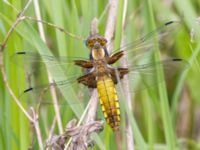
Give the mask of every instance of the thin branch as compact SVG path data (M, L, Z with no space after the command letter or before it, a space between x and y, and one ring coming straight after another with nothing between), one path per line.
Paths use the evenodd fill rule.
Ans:
M32 2L32 0L29 0L21 12L19 16L22 17L20 16L24 16L25 11L26 11Z
M3 52L6 46L8 40L10 36L16 27L21 21L25 19L25 17L23 17L23 15L28 8L32 1L33 0L29 0L21 12L19 13L17 18L16 19L16 20L6 35L6 37L4 39L3 43L1 45L0 51L2 51ZM12 4L8 5L11 6L11 5Z
M96 113L99 101L98 98L98 94L96 88L94 91L93 89L92 95L90 99L90 105L88 110L87 115L85 118L85 122L87 123L91 121L94 121L96 118Z
M31 110L32 117L34 121L32 123L35 129L38 141L38 144L40 148L40 150L43 150L44 148L42 140L42 137L41 132L39 127L38 116L37 114L31 106L30 110Z
M41 23L55 28L62 32L68 36L69 36L78 40L82 40L81 41L85 40L85 38L81 36L76 35L65 30L65 29L61 27L46 21L38 19L28 16L24 16L25 18L26 19L32 21L40 22Z
M107 44L107 48L110 53L113 48L113 41L116 24L117 13L118 1L119 0L109 0L109 8L107 21L105 33L105 37L108 41L109 44Z
M126 134L125 132L126 136L126 145L128 150L134 150L134 143L133 136L132 127L128 117L126 113ZM129 109L128 111L132 111L132 104L130 88L129 83L128 76L125 76L123 80L124 93L126 98L125 99L126 102ZM121 61L122 66L125 67L127 66L126 56L124 56L124 60ZM123 45L124 41L124 37L122 34L122 40L121 45Z
M12 33L16 27L21 21L25 19L25 17L17 17L16 21L14 23L9 30L4 39L2 44L1 45L0 51L3 52L6 47L8 40Z
M21 110L29 120L31 122L35 121L33 119L24 108L20 102L21 101L17 98L12 90L9 85L5 71L5 69L3 65L4 64L0 64L0 67L4 83L8 91L12 97L15 102ZM3 54L0 52L0 57L2 57L1 55ZM2 58L0 58L0 61L3 61Z
M54 104L54 108L56 116L57 122L58 122L58 126L60 134L63 133L63 130L60 112L59 108L58 101L56 94L56 90L54 86L51 86L50 89L52 97L52 98ZM36 0L32 1L34 2L35 14L36 12L36 18L39 20L41 20L41 16L39 6L38 0ZM37 22L39 30L40 35L42 40L46 43L47 43L45 38L44 27L43 29L43 24L39 22ZM51 72L48 72L48 76L49 80L50 83L54 82L54 81L50 73Z
M132 129L131 124L127 115L126 113L126 134L125 132L126 136L126 148L129 150L134 150L134 142L133 133ZM125 96L127 98L125 98L127 105L129 109L128 111L131 111L132 109L132 105L130 88L128 78L128 76L125 76L123 82ZM125 25L126 27L125 21L127 10L127 8L128 0L124 0L123 19L122 17L122 39L121 46L124 45L125 39L124 35L125 29ZM124 59L122 59L121 63L123 67L127 67L128 65L126 60L127 58L127 56L124 56Z

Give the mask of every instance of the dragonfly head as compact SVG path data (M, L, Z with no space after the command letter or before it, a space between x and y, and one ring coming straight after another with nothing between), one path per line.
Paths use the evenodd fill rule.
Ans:
M105 49L106 43L107 45L107 41L104 37L97 34L93 35L90 35L86 41L86 46L91 49L91 54L93 59L96 60L102 59L104 58L106 54Z
M104 37L97 34L93 35L91 35L87 38L86 42L86 46L91 49L99 47L105 47L107 43L107 41Z

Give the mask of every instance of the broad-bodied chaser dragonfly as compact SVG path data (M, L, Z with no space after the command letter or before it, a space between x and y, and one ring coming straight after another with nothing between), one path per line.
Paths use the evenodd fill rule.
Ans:
M133 63L142 58L146 53L151 53L154 49L154 41L156 40L160 41L167 36L170 32L176 28L179 23L180 22L172 21L166 23L162 26L133 42L125 45L115 51L111 54L108 53L107 48L107 40L102 36L97 34L93 35L90 35L86 41L86 45L90 50L90 55L89 59L78 59L72 60L71 58L63 57L55 57L44 55L40 55L37 53L25 51L18 52L13 56L22 59L26 60L23 62L30 61L33 63L67 64L69 62L86 70L85 73L77 78L76 77L70 80L63 81L55 83L48 84L54 86L66 85L70 82L74 82L83 84L89 88L97 88L98 93L101 106L106 121L114 131L118 130L120 125L120 110L118 94L115 86L119 81L121 79L128 74L130 80L134 82L140 78L144 81L139 84L139 87L146 87L151 86L156 83L155 79L156 75L156 69L161 66L165 75L165 79L170 79L185 68L189 64L185 60L177 58L172 58L164 60L158 62L144 63L141 65L137 65ZM119 60L124 56L130 54L134 55L127 67L117 67L111 66ZM32 87L24 91L25 93L33 90L38 88L37 85L36 87ZM135 92L138 88L133 89Z

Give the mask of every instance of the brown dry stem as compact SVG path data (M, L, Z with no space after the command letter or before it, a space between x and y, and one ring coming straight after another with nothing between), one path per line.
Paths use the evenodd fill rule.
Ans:
M109 0L109 5L108 16L107 21L105 34L105 38L106 38L108 42L107 47L108 52L112 52L111 51L113 48L113 43L114 35L116 24L117 14L118 0Z
M126 134L125 132L126 136L126 148L129 150L134 150L134 141L132 129L130 121L127 114L126 115ZM126 76L123 81L123 84L125 96L127 98L125 98L127 105L129 109L128 111L132 111L132 105L131 94L129 85L128 76ZM123 19L122 17L122 34L121 45L122 47L125 43L125 35L124 35L126 23L125 21L127 10L127 8L128 0L124 0ZM121 62L121 63L123 67L127 67L128 65L127 60L126 62L127 57L125 55L124 58Z

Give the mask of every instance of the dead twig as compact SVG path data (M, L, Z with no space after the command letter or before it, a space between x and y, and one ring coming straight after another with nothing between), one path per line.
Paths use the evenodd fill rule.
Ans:
M93 121L89 122L86 124L81 126L77 126L77 120L73 119L68 123L63 135L56 135L51 138L47 143L47 147L52 147L52 149L57 150L62 150L66 147L64 145L67 139L68 140L70 138L72 139L72 143L68 150L87 150L88 148L89 147L93 145L92 142L93 141L89 138L91 133L96 132L100 132L103 128L103 121Z
M82 126L78 127L76 127L72 126L71 128L67 128L65 135L65 136L69 136L72 137L72 144L70 148L68 149L75 150L87 150L90 146L94 145L92 144L92 140L90 138L90 134L92 134L94 132L98 132L102 131L103 127L103 121L91 121L86 124Z

